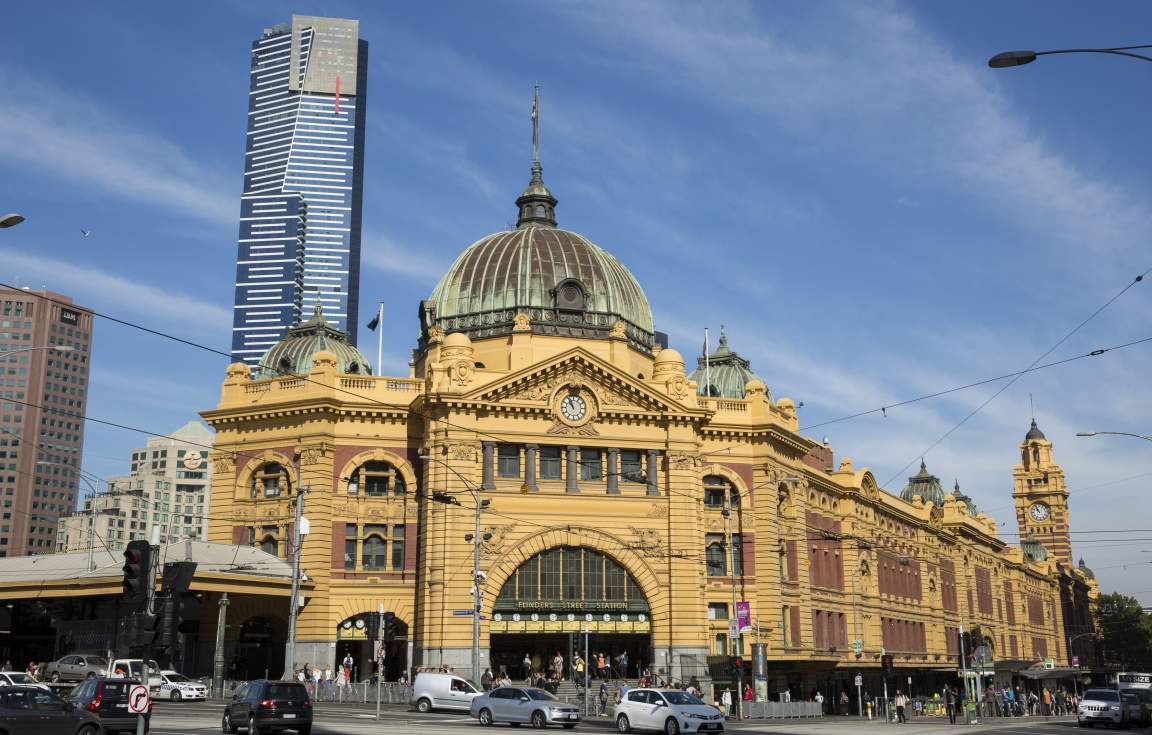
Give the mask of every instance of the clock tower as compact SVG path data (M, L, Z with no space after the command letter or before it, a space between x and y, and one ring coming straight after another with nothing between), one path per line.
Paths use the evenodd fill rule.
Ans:
M1014 486L1013 495L1022 543L1029 538L1042 544L1048 553L1048 557L1071 569L1072 563L1068 510L1068 495L1063 470L1052 458L1052 446L1033 418L1030 429L1021 445L1021 462L1013 468Z

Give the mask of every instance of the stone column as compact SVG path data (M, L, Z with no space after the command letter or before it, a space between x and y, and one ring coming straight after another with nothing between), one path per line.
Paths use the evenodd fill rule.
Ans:
M660 495L659 486L659 454L658 450L650 449L647 452L647 495L652 496L656 496Z
M607 486L607 494L620 494L619 485L619 448L609 448L607 451L607 464L606 468Z
M525 444L525 468L524 472L525 484L530 492L538 492L537 477L537 460L538 444Z
M496 443L491 441L484 441L482 444L482 490L495 490L495 470L494 466L495 458Z
M569 445L567 449L566 488L566 493L579 493L578 478L579 480L579 447Z

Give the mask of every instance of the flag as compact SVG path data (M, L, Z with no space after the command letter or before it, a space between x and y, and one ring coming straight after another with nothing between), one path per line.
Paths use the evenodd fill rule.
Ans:
M380 321L380 316L378 312L370 322L366 325L369 330L375 331L378 326Z
M705 333L702 351L702 356L707 359L709 352L709 343L708 330L709 329L705 328Z
M340 76L336 74L335 83L334 113L339 115L340 89Z

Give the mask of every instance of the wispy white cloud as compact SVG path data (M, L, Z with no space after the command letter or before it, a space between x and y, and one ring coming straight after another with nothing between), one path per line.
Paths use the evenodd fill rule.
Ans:
M375 269L385 272L405 276L422 283L435 283L446 270L445 264L441 259L429 256L416 245L402 245L388 235L378 231L365 231L362 237L362 262Z
M65 89L41 81L0 74L0 88L5 89L5 103L0 106L0 166L13 165L56 179L59 185L84 189L95 196L117 198L153 206L191 219L234 225L238 217L237 180L193 158L184 148L154 132L142 129L126 117L115 115L73 89Z
M209 334L227 334L232 322L231 312L220 305L167 289L139 282L100 269L52 258L30 254L32 249L0 248L0 273L8 283L19 286L44 287L54 291L68 294L84 305L99 305L102 310L142 317L179 321L183 325L194 323L197 329Z

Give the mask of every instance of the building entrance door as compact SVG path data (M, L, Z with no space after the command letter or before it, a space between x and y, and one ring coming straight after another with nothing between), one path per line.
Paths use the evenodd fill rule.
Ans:
M585 660L585 670L594 682L600 675L596 668L597 654L603 653L608 666L605 677L611 680L622 679L637 680L644 668L651 665L652 657L651 636L645 633L588 633L590 660L585 650L585 637L582 632L562 633L533 634L519 633L492 634L490 640L492 668L495 675L505 671L513 681L519 682L526 678L523 662L526 655L532 663L531 672L549 677L552 660L558 651L563 658L562 679L573 681L573 662L577 653ZM623 672L621 654L626 654L627 670Z

